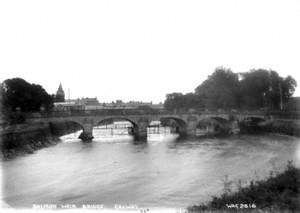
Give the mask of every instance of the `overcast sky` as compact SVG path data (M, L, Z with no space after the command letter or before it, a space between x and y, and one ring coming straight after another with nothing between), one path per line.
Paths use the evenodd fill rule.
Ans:
M0 81L14 77L20 77L32 83L39 83L50 93L55 93L61 81L66 93L69 87L71 98L84 97L97 97L101 103L119 99L126 101L135 100L159 102L164 100L166 94L173 92L191 92L219 66L231 68L235 72L244 72L254 68L274 69L282 76L292 75L300 85L300 0L268 0L237 0L177 1L173 0L99 1L54 0L20 1L9 0L0 2ZM300 96L300 87L294 95Z

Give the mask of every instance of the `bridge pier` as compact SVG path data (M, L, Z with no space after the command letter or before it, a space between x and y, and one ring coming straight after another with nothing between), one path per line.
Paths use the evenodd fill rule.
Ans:
M188 136L189 134L187 128L180 126L176 126L176 131L175 131L179 136L180 138L184 138Z
M146 141L147 139L147 128L145 128L135 127L134 130L134 140L137 141Z
M133 127L134 139L136 141L146 141L147 139L147 129L149 125L149 120L144 118L140 119L137 123L138 124Z
M196 137L196 132L197 128L198 120L195 118L190 117L187 122L187 126L185 132L186 136L194 138L192 137Z
M93 135L93 124L84 124L83 127L83 131L80 135L79 137L82 141L87 142L93 141L91 140L94 138Z

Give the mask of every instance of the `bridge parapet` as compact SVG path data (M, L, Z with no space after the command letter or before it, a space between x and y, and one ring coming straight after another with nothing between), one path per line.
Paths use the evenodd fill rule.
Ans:
M55 111L36 113L27 113L25 114L26 118L41 118L58 117L62 117L83 116L117 116L136 115L152 115L150 114L156 115L170 113L169 111L163 110L151 110L151 111L132 109L121 109L123 110L117 109L103 109L99 110L81 110L61 111Z
M152 109L148 110L140 109L100 109L96 110L81 110L59 111L42 112L36 113L24 113L25 118L43 118L60 117L64 117L87 116L123 116L140 115L138 116L147 115L174 115L178 116L183 115L193 115L222 116L230 116L228 115L237 116L241 115L248 116L254 115L258 116L258 115L262 116L267 114L266 112L258 111L212 111L202 110L190 112L191 111L170 111L163 109Z

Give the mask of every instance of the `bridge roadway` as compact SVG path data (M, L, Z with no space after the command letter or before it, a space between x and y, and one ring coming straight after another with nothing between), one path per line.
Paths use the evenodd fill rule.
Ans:
M172 120L176 125L177 132L181 135L195 136L197 127L202 121L212 121L220 123L222 125L226 125L230 127L234 122L236 123L248 119L257 118L265 120L269 118L266 113L257 111L253 112L221 111L196 111L174 112L158 109L102 109L100 110L66 111L57 111L46 113L31 113L25 115L26 123L30 124L39 123L73 122L77 123L82 127L83 131L82 135L79 137L83 140L90 141L93 137L93 127L98 125L106 121L117 120L122 120L129 121L133 126L133 134L135 138L140 140L147 137L147 128L152 121L168 121Z

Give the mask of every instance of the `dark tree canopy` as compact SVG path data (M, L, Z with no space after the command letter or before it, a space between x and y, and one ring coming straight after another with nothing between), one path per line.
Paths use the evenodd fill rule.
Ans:
M47 110L51 109L53 105L53 97L47 93L43 87L37 84L31 84L24 80L20 78L14 78L12 79L8 79L4 81L1 85L2 101L3 110L8 111L15 111L19 108L23 112L30 112L39 111L43 106Z
M297 86L297 83L295 79L290 76L288 76L282 80L282 85L281 83L282 89L282 94L284 103L287 103L294 93Z
M294 92L297 85L296 81L290 76L284 78L279 76L279 74L275 71L271 70L257 69L243 74L240 82L241 88L241 93L243 96L241 105L245 108L261 108L278 109L282 109L283 105L286 104Z
M178 110L182 109L183 110L187 110L193 108L203 108L203 106L202 99L197 96L196 94L190 93L185 94L185 95L181 93L170 93L172 94L167 94L165 104L164 102L164 107L168 110Z
M238 75L234 73L229 69L224 68L219 66L211 76L195 89L195 93L201 97L202 97L206 108L221 108L225 109L230 108L234 108L238 107L238 100L239 84Z
M242 102L242 106L246 106L249 108L261 108L265 106L266 102L266 97L270 83L269 78L269 72L266 70L259 69L261 70L252 70L249 72L242 74L242 78L243 78L240 83L241 85Z
M166 109L171 110L178 109L182 109L184 110L192 108L197 109L201 108L212 109L258 109L265 108L275 110L282 110L292 96L297 85L296 81L290 76L283 78L276 71L261 69L254 69L241 74L235 73L229 69L221 67L218 67L212 75L208 76L208 78L195 89L195 93L181 94L183 93L172 93L167 95L164 105Z

